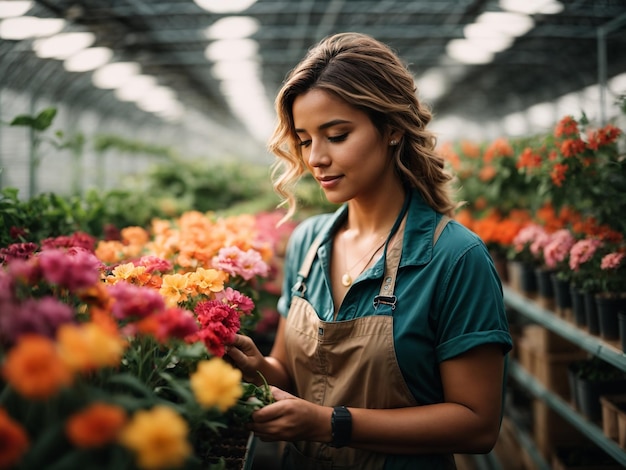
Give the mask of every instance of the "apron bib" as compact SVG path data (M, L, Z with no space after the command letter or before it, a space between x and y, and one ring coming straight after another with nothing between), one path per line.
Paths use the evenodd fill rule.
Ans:
M288 359L287 366L294 381L296 395L308 401L325 406L341 406L375 409L386 409L418 406L405 381L396 358L393 336L393 311L395 307L395 278L401 255L404 220L398 229L398 240L385 256L385 272L379 295L373 299L373 307L378 311L378 307L384 304L383 311L391 313L366 316L347 321L329 322L320 320L313 306L305 299L297 294L292 297L291 305L286 322L285 337ZM323 443L303 442L287 443L283 460L284 468L298 470L330 469L363 470L383 469L387 454L347 447L335 448ZM298 290L302 293L306 291L305 282L319 244L317 240L311 247L299 272L301 279ZM436 231L436 238L449 219L444 216Z

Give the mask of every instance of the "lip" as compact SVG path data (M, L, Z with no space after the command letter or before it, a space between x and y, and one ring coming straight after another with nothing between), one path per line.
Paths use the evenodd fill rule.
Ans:
M329 176L317 177L317 179L320 185L323 189L329 189L335 187L341 179L343 177L339 175L340 176Z

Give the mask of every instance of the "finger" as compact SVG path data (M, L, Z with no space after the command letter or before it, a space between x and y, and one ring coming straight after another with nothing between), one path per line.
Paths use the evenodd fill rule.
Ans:
M297 398L293 395L277 387L271 385L270 389L273 396L276 401L278 401L286 399L293 399Z

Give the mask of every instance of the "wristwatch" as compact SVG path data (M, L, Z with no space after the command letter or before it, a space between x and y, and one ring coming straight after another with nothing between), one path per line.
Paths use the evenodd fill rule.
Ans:
M337 447L337 448L346 446L351 441L352 425L352 417L350 411L344 406L335 406L333 410L331 417L332 440L330 444L331 447Z

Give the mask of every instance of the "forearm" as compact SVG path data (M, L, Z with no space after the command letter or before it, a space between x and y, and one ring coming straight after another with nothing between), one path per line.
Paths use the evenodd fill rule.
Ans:
M425 453L486 453L494 446L499 430L499 420L485 419L463 405L451 403L387 410L376 410L356 408L350 409L353 421L352 430L351 447L386 453L406 454Z
M281 389L288 391L292 391L292 381L284 364L276 358L271 356L267 356L259 367L258 371L269 385L273 385Z

